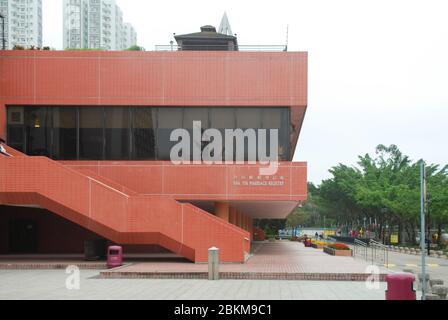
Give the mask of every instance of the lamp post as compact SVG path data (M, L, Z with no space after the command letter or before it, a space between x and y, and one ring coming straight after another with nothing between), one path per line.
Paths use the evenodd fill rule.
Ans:
M425 207L427 215L427 251L428 256L430 256L431 242L432 239L431 234L431 229L430 212L429 208L430 202L430 195L431 194L427 193L426 198L426 205Z
M378 238L382 239L382 242L385 243L386 238L386 230L382 224L380 227L380 237ZM387 207L383 207L381 210L381 211L383 215L383 221L387 221L387 215L388 209Z
M2 20L2 50L6 50L6 46L5 31L5 16L0 13L0 17Z
M420 196L421 204L421 222L420 241L421 250L422 252L421 257L422 289L422 300L426 300L426 268L425 237L425 222L426 200L426 170L425 165L423 161L421 161L420 174L420 184L421 198Z

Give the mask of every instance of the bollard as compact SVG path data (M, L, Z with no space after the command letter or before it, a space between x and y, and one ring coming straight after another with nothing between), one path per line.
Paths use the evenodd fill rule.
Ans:
M442 285L443 287L444 281L440 279L432 279L428 282L430 283L430 287L432 290L433 286L438 285Z
M430 275L426 273L425 276L426 274L425 288L426 288L425 292L428 293L430 292L430 285L429 281L430 279ZM418 290L421 291L422 291L423 285L423 277L421 273L419 273L418 276Z
M208 249L208 279L211 280L219 280L219 249L215 247L213 247Z
M446 300L448 292L448 287L441 285L433 285L432 289L432 293L438 296L439 296L440 300Z

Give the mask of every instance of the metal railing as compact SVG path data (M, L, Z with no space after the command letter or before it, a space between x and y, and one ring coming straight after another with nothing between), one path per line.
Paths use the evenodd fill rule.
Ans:
M229 51L253 51L276 52L287 51L287 45L237 45L233 47L226 45L211 45L207 44L201 45L193 45L187 44L189 45L184 45L184 51L194 51L196 47L198 51L205 51L203 50L212 51L227 51L233 49ZM155 51L183 51L182 46L175 44L170 45L155 45Z
M360 257L366 260L367 260L368 256L368 247L366 243L357 239L354 239L354 246L353 255L356 259L356 257Z
M373 264L380 264L388 267L388 247L381 243L371 239L368 243L357 239L354 239L354 246L353 255L355 258L358 257L371 262L373 266Z
M388 247L381 243L371 239L369 243L369 245L371 249L371 259L373 265L376 261L376 263L380 263L388 267Z

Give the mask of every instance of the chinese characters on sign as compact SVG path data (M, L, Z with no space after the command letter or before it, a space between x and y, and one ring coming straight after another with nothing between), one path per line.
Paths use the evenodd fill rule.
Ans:
M233 186L271 186L275 187L280 186L284 186L285 184L285 177L283 176L271 176L268 175L264 176L234 176L233 179Z

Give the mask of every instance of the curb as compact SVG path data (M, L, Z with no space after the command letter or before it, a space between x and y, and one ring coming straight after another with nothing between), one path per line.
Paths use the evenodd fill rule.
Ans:
M364 273L270 273L248 272L220 272L219 277L226 280L302 280L325 281L366 281L373 275ZM100 278L105 279L208 279L208 272L136 272L104 271L100 273ZM380 274L379 277L381 282L385 282L386 274Z

